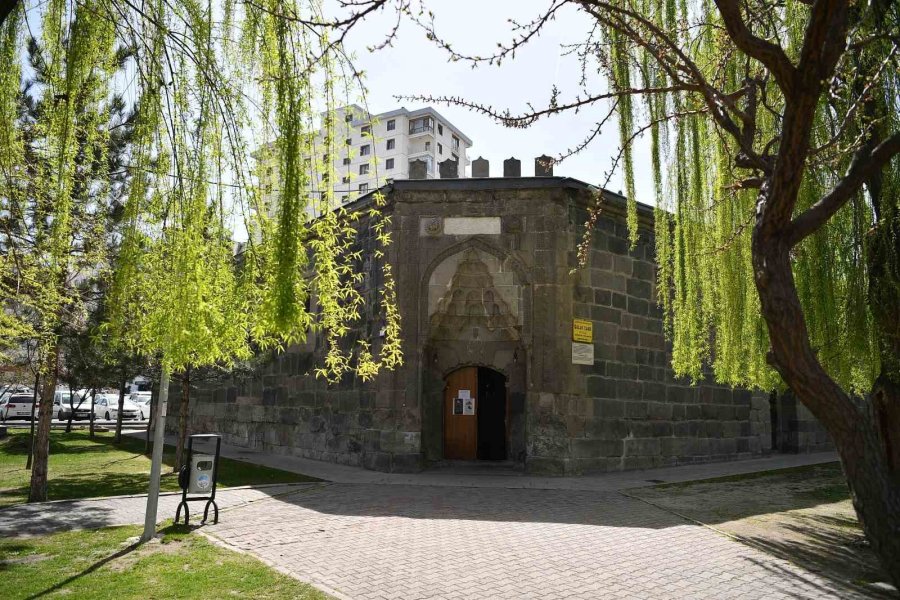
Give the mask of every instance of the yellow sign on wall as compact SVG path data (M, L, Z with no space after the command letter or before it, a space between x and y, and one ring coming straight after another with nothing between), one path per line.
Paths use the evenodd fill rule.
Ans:
M593 341L593 326L592 321L583 319L573 319L573 341L577 342L592 343Z

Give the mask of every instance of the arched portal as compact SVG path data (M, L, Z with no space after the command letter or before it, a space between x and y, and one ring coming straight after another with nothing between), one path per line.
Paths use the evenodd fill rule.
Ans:
M501 461L507 459L509 407L506 379L502 373L483 366L466 366L452 372L445 377L443 458L451 460L488 460Z

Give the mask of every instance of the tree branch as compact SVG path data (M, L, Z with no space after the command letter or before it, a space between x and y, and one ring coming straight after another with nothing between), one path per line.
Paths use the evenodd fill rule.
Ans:
M0 0L0 27L4 24L7 18L18 5L20 0Z
M796 69L781 47L758 37L753 34L744 21L740 11L739 0L714 0L718 8L729 35L737 47L746 54L762 63L773 75L786 96L792 95L795 83Z
M846 175L828 194L792 221L787 232L788 243L792 247L816 231L844 205L862 186L867 180L887 165L893 157L900 153L900 131L885 140L869 153L862 149L857 152Z

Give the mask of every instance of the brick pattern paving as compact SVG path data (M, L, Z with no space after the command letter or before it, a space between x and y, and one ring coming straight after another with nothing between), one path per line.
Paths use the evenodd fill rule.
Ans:
M0 509L0 538L39 535L72 529L91 529L109 526L143 523L146 505L146 495L16 505ZM220 521L223 509L244 506L304 487L311 484L282 485L218 490L216 500L220 510ZM174 519L176 509L181 497L181 493L159 495L158 520ZM191 524L198 524L202 518L205 502L190 502Z
M334 484L307 487L303 490L225 512L219 525L203 529L231 546L253 553L277 567L341 597L357 599L472 598L716 598L853 598L854 594L800 568L621 494L578 491L451 488Z

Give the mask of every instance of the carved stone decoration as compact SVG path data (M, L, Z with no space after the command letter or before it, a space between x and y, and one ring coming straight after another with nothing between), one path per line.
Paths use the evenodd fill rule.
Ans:
M553 158L547 155L543 155L535 158L534 167L536 177L543 176L553 176L553 167L555 162Z
M427 179L427 170L428 166L426 161L418 159L410 161L409 166L409 179Z
M428 235L432 236L436 236L442 234L442 220L436 217L428 219L425 224L425 231Z
M439 163L438 162L440 177L441 179L458 178L458 162L449 158Z
M435 312L430 316L431 338L435 340L450 340L507 341L520 339L520 334L517 317L495 287L494 279L485 263L480 259L477 250L468 249L459 263L446 292L438 302Z
M480 156L472 162L472 178L485 178L490 177L490 168L489 161Z
M503 177L521 177L521 161L513 157L510 158L503 161Z

